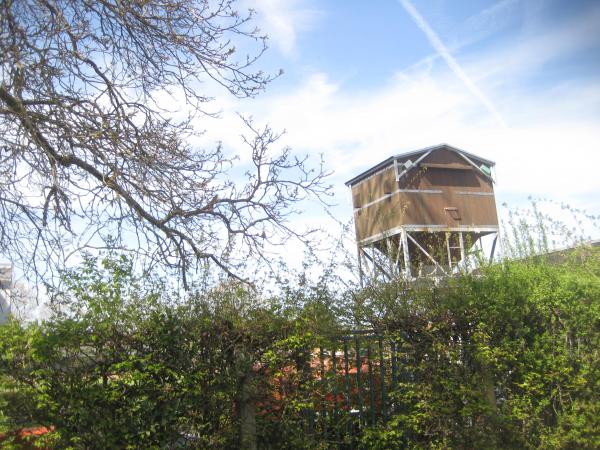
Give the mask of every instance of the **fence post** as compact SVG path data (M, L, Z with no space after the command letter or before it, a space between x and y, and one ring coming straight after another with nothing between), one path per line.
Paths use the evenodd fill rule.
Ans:
M251 366L243 377L240 384L239 404L240 436L240 448L251 450L257 450L256 396L255 375L254 370Z

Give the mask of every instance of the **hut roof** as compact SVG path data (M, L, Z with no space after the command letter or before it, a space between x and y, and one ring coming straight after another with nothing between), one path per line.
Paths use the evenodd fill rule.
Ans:
M496 164L492 161L478 156L447 144L440 144L434 146L428 147L413 151L399 154L390 157L376 165L358 175L346 182L346 186L351 186L359 182L373 174L391 165L396 161L400 159L405 159L414 156L417 162L433 152L438 150L445 149L457 153L471 165L483 172L483 174L489 177L489 174L485 173L477 163L483 164L492 167ZM413 166L407 169L406 172L417 166L415 163Z

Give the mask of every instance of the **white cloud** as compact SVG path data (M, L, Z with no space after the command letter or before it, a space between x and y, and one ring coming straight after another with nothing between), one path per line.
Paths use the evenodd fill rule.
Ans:
M269 36L269 40L279 49L282 54L289 57L294 55L296 51L296 42L299 33L307 31L321 15L317 10L306 6L306 1L302 0L255 0L251 2L247 2L247 6L257 11L256 21L263 32Z
M332 179L336 195L333 201L341 205L333 211L339 221L347 222L352 215L345 181L393 154L445 142L496 161L498 207L504 200L515 206L527 203L527 196L544 197L600 213L600 201L595 199L600 191L600 178L597 173L600 162L600 85L597 79L585 82L575 79L563 81L544 92L522 87L522 78L541 70L548 63L589 47L598 41L594 25L600 22L600 8L524 40L508 42L491 53L461 56L462 70L480 85L508 123L505 129L489 113L489 107L465 88L464 79L457 78L454 72L434 66L430 57L424 63L398 72L383 86L362 90L347 90L343 83L320 71L310 72L299 85L292 86L284 93L267 93L248 103L217 95L210 108L223 111L223 118L218 120L200 117L196 123L198 129L206 129L207 133L195 142L208 146L222 140L229 154L239 154L243 163L250 155L240 144L239 135L244 131L237 113L254 115L258 125L269 123L276 129L288 131L281 143L291 145L298 153L325 154L326 167L336 171ZM263 26L284 54L293 55L299 33L307 28L317 15L297 1L260 0L257 7ZM322 210L310 205L305 214L293 223L291 227L319 226L327 229L335 236L339 228ZM292 241L286 244L284 257L297 266L302 259L302 247ZM182 104L182 98L164 95L164 104ZM504 7L512 7L513 2L506 0Z
M253 115L259 123L269 123L276 129L288 131L281 143L290 145L299 153L323 153L328 168L334 169L335 202L341 205L333 211L338 220L345 222L351 218L348 190L343 183L360 172L394 154L444 142L448 143L496 161L498 207L505 201L514 207L527 204L529 195L567 203L595 214L600 213L600 202L593 200L600 189L597 169L600 165L600 85L597 80L566 79L545 91L525 87L522 81L542 70L545 63L556 61L590 45L582 36L581 30L588 30L594 16L586 13L570 22L517 42L507 42L490 53L461 55L463 71L480 85L508 123L506 128L489 112L489 106L465 87L464 79L456 76L456 71L425 64L399 71L384 85L366 89L347 89L343 82L318 71L308 74L301 83L276 94L267 93L250 102L225 105L224 119L209 131L223 138L235 152L239 123L232 111ZM311 206L293 225L317 224L331 231L338 227L320 210ZM286 257L299 261L302 257L299 250L286 252Z
M503 128L449 70L414 70L399 73L386 84L375 89L347 91L343 84L322 73L314 73L305 78L304 82L283 95L265 95L248 106L248 111L279 128L289 131L284 141L300 152L324 153L327 164L337 172L334 178L338 203L347 206L338 210L341 220L351 215L343 182L393 154L443 142L449 143L496 161L498 202L526 202L529 195L550 198L600 212L600 203L590 203L589 197L600 191L600 178L596 175L600 163L600 107L600 86L596 80L585 82L574 79L555 84L551 90L525 89L519 82L520 75L535 70L536 61L555 61L586 44L580 41L580 29L586 29L590 17L581 17L580 27L574 22L543 34L544 42L569 41L563 45L544 49L546 54L539 56L542 36L522 43L522 54L503 66L494 53L473 59L466 68L490 93L491 98L499 99L500 109L510 126ZM510 54L512 49L499 49L499 54ZM527 58L528 51L536 53Z
M490 35L502 29L512 21L515 12L521 1L519 0L502 0L468 18L465 22L463 26L455 30L462 39L459 45L465 45L474 41Z
M500 83L523 81L525 75L540 75L546 64L586 52L593 54L600 46L600 32L598 26L600 22L600 5L583 11L579 15L563 22L547 24L543 27L537 28L525 35L519 35L505 41L482 57L480 54L474 55L467 60L469 65L478 76L487 78ZM572 64L571 60L566 64Z
M465 86L475 97L479 99L486 108L495 118L501 126L505 126L504 121L497 109L488 98L466 73L462 67L444 44L439 37L423 17L417 10L409 0L399 0L406 11L411 17L414 22L425 35L432 46L443 59L456 76L463 82Z

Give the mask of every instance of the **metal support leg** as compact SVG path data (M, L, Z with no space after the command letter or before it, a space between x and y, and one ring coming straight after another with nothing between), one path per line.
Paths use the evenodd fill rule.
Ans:
M377 277L377 266L375 266L375 257L374 248L375 247L371 246L371 253L369 256L369 252L365 252L365 256L371 261L371 279L376 281Z
M403 251L404 261L404 275L406 279L410 279L412 277L411 272L409 252L408 245L407 233L405 229L401 229L401 238Z
M360 245L357 245L357 253L358 263L359 279L360 287L364 289L364 277L362 259L361 250L362 252Z
M386 238L387 256L386 260L387 259L389 266L388 270L389 270L390 275L393 276L395 271L394 269L394 265L392 257L392 252L393 250L391 237Z
M408 239L410 239L417 248L434 263L435 266L440 269L441 272L447 275L447 273L441 265L436 261L434 257L427 252L413 237L407 234Z
M450 233L445 233L447 251L448 259L448 264L450 272L452 272L452 259L450 245Z
M495 252L495 250L498 238L498 234L496 234L493 241L491 251L490 253L489 264L492 264Z
M394 265L397 271L398 275L402 274L401 273L400 266L400 256L402 249L402 240L400 236L398 238L398 246Z
M461 264L464 270L466 269L465 252L464 241L463 236L463 232L459 232L459 242L460 252Z
M384 278L384 280L386 276L389 280L393 279L391 275L390 274L386 272L385 268L380 265L379 263L366 253L364 253L364 256L372 263L374 268L373 270L379 270Z

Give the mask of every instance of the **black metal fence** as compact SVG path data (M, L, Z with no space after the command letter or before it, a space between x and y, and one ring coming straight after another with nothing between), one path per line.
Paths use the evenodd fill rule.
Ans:
M385 424L392 415L397 412L397 405L394 398L398 388L398 382L408 375L400 370L402 358L398 343L395 339L369 331L354 331L347 335L330 338L328 344L314 350L311 361L311 371L314 382L313 389L315 397L312 408L307 408L303 413L304 431L320 442L327 442L330 447L344 449L355 449L357 439L366 427Z

